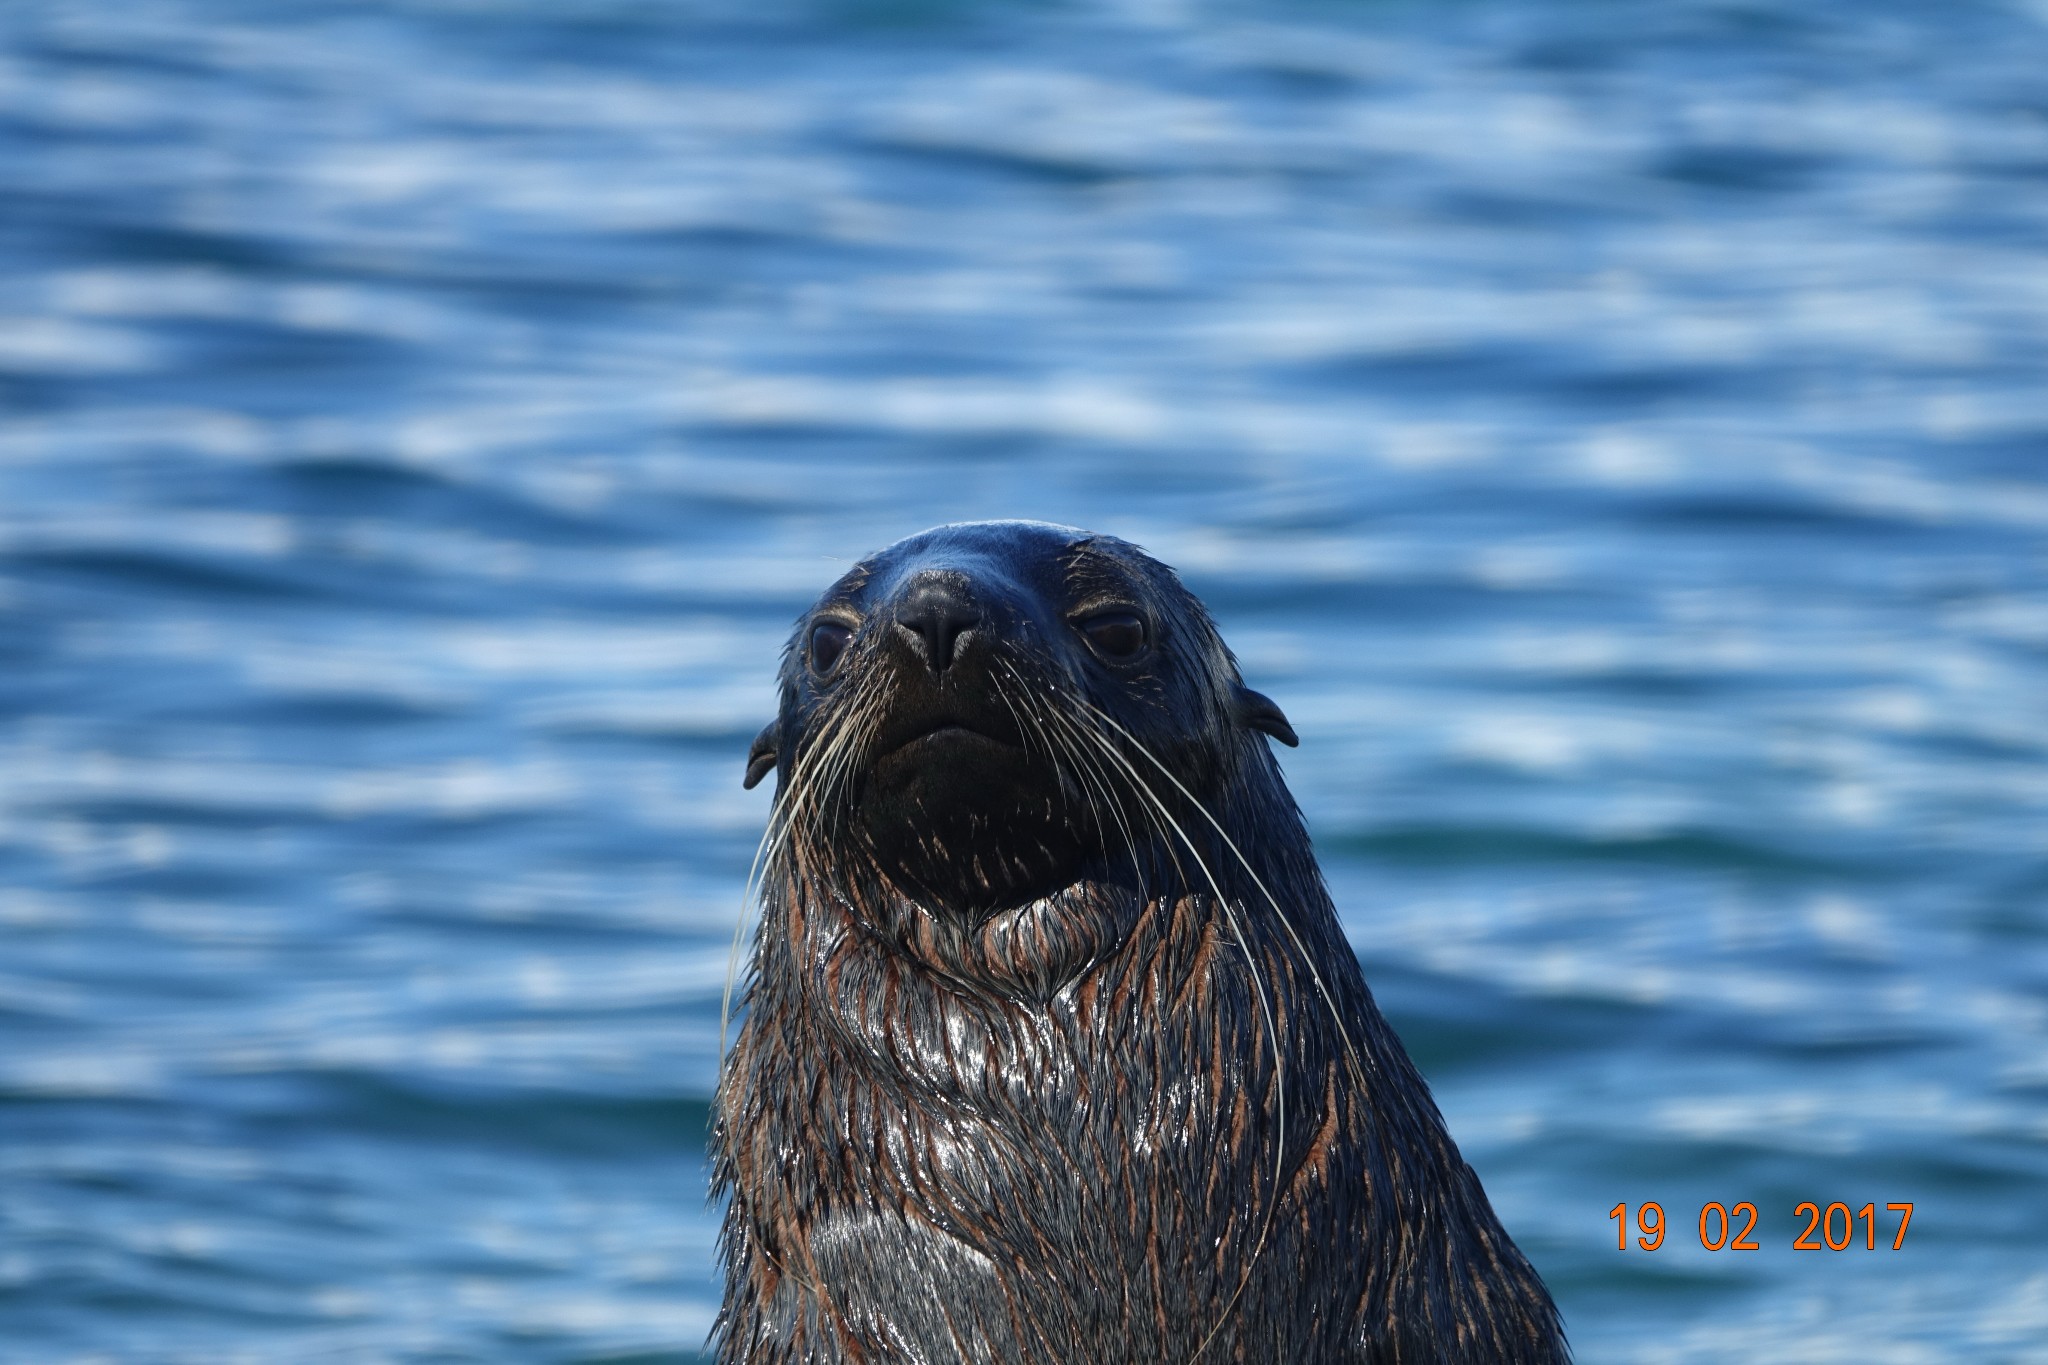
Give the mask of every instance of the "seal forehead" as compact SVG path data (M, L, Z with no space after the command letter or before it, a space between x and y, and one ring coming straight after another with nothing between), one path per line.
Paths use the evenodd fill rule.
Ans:
M1014 561L1057 557L1079 543L1093 538L1089 531L1045 522L1024 520L991 520L945 524L910 536L884 549L874 559L878 563L957 554L1007 558Z
M866 559L836 585L830 596L846 599L861 596L886 598L911 576L933 570L962 571L982 577L1048 586L1074 548L1096 538L1086 530L1044 522L1023 520L995 520L946 524L903 538Z

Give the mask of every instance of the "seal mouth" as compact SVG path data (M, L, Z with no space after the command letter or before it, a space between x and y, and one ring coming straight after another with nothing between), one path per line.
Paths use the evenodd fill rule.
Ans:
M954 718L937 717L919 725L882 751L882 756L900 753L919 745L930 744L946 744L977 741L1009 748L1017 747L1007 741Z

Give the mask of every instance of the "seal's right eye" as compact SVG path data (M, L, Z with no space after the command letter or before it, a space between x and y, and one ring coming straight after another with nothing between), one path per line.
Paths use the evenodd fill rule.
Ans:
M821 676L831 674L852 637L852 630L842 623L835 621L820 621L813 626L809 638L810 663L813 670Z

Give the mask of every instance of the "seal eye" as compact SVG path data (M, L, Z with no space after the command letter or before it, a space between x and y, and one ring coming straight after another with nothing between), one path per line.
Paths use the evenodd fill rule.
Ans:
M809 639L810 662L813 670L821 676L830 674L843 654L852 636L851 629L838 621L820 621L813 626Z
M1090 616L1077 623L1078 628L1096 652L1105 659L1117 662L1129 662L1143 652L1147 642L1147 635L1144 623L1136 614L1125 611L1109 611Z

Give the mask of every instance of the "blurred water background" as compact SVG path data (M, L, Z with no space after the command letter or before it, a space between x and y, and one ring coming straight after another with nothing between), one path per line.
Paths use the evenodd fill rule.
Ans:
M544 3L540 0L11 0L0 19L0 1350L6 1362L691 1361L717 1302L702 1150L728 938L767 797L738 787L788 622L854 556L934 522L1039 516L1127 535L1180 567L1305 740L1284 757L1360 956L1512 1230L1553 1284L1584 1362L2048 1362L2048 5L1883 0L1214 5ZM1793 1252L1804 1199L1916 1203L1904 1251ZM1703 1201L1758 1202L1762 1252L1703 1252L1691 1227ZM1609 1207L1656 1198L1672 1213L1662 1250L1617 1252Z

